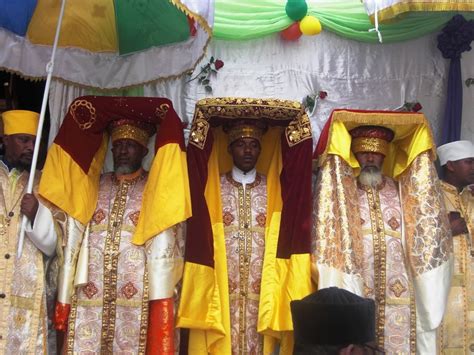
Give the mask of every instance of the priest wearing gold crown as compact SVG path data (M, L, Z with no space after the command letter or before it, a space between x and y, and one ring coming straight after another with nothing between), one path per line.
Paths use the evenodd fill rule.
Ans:
M320 171L315 208L315 247L314 256L316 272L314 278L320 288L335 286L344 288L361 296L374 299L376 306L376 330L377 346L392 354L436 354L436 330L440 323L446 304L452 265L452 247L449 236L449 228L439 182L432 162L435 157L434 146L429 126L423 114L340 110L332 113L327 139L318 143Z
M311 206L309 198L311 187L311 156L312 140L308 117L298 102L284 100L225 97L199 100L197 104L187 152L194 215L188 220L183 285L178 317L178 326L189 329L188 354L272 354L278 342L281 354L293 353L290 301L303 297L312 292L310 274L310 246Z
M53 223L53 217L50 210L35 197L40 174L35 175L34 194L25 193L29 175L35 142L39 115L34 112L22 110L13 110L2 113L4 132L3 141L5 152L3 159L0 163L1 196L0 225L0 268L1 272L0 291L0 353L44 353L47 349L47 322L45 272L44 259L55 255L57 237ZM21 257L16 256L17 247L22 215L27 216L26 234Z
M437 151L442 171L442 189L451 228L455 262L453 278L446 311L441 325L438 332L438 353L449 354L459 353L466 354L474 352L474 325L472 321L474 314L474 308L472 308L474 296L474 195L470 187L474 182L474 146L472 142L463 140L448 143L438 147Z
M263 346L262 337L257 333L258 305L261 276L265 245L265 231L267 199L267 184L266 177L256 172L256 164L261 151L261 140L263 133L263 128L251 123L240 122L226 128L228 135L228 149L233 161L232 170L221 175L220 179L222 207L227 255L227 266L229 281L229 292L232 352L236 354L247 353L262 354Z
M188 217L186 210L187 177L182 126L168 99L156 98L126 98L82 97L73 102L46 160L45 174L56 183L41 184L40 192L76 219L68 227L68 238L64 243L63 261L60 270L55 320L56 329L66 332L64 351L68 353L82 353L173 354L179 340L175 335L174 309L177 284L182 275L184 241L180 222ZM148 152L148 144L159 123L160 127L156 140L157 152L149 172L144 170L142 163ZM109 136L113 160L113 172L99 174L104 159ZM81 115L81 119L90 114L87 127L78 117L77 112L85 107L87 111ZM89 164L88 169L81 169L87 155ZM69 134L77 135L76 142L67 138ZM74 149L77 139L84 141ZM76 199L81 193L82 201L69 201ZM86 208L89 212L85 216L81 214Z

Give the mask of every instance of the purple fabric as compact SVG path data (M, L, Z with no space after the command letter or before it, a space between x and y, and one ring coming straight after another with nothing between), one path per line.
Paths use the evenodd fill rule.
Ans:
M443 29L441 34L438 35L438 48L442 53L443 57L451 60L448 81L448 89L442 133L441 144L455 141L460 139L462 116L462 95L461 58L463 52L471 50L470 44L474 38L474 20L467 21L462 15L455 15L447 24Z

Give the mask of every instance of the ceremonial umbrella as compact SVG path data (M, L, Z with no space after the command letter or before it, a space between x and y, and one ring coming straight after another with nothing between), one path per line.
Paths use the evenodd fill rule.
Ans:
M210 37L214 11L213 0L83 0L67 2L61 27L53 77L84 86L106 89L115 89L138 85L169 77L177 76L192 70L203 54ZM0 68L30 78L46 78L45 67L51 57L52 47L59 16L61 4L61 0L24 0L18 1L0 0Z

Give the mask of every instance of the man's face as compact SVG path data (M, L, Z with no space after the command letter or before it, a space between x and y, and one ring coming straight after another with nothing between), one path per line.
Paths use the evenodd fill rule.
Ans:
M254 168L257 162L259 155L261 151L261 147L259 141L253 138L240 138L229 145L228 150L232 156L234 165L238 168L244 172L248 172Z
M455 176L458 181L459 186L463 187L469 185L474 184L474 158L468 158L455 161L448 161L447 167Z
M130 139L119 139L114 141L112 145L112 150L114 165L114 170L116 174L121 175L126 174L130 174L135 172L141 167L142 161L145 156L148 152L148 149L144 147L140 144L134 140Z
M14 167L20 170L29 170L31 166L36 136L28 134L13 134L11 135L7 135L3 137L3 140L5 148L5 158L8 163Z
M371 152L360 152L355 154L356 158L361 166L361 170L375 170L372 168L376 168L376 170L380 171L382 167L384 160L384 155L379 153Z

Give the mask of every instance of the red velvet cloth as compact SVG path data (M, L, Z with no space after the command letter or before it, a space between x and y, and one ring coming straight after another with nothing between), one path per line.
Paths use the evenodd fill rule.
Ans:
M173 298L166 298L168 299L153 300L149 302L149 314L147 338L146 354L169 355L174 355L174 303Z
M209 131L207 137L205 145L202 150L190 143L187 151L187 158L192 206L192 217L187 220L187 229L185 259L188 262L214 267L214 256L212 227L208 208L204 193L206 186L208 175L208 162L212 149L214 139L211 131Z
M165 98L133 97L118 97L84 96L74 100L69 107L68 111L54 142L60 146L73 158L86 174L94 157L101 144L104 132L111 121L122 118L140 121L146 121L161 126L157 138L155 145L157 148L169 142L179 143L183 152L185 148L181 122L173 108L171 101Z
M58 302L56 302L54 318L53 323L54 323L54 327L56 330L63 331L63 332L67 330L68 321L70 310L70 304L65 304Z
M282 152L282 159L283 167L280 175L281 191L283 204L277 250L277 258L289 259L292 254L301 254L310 253L311 240L312 188L311 184L312 178L312 140L308 139L290 148L284 135L281 140Z

